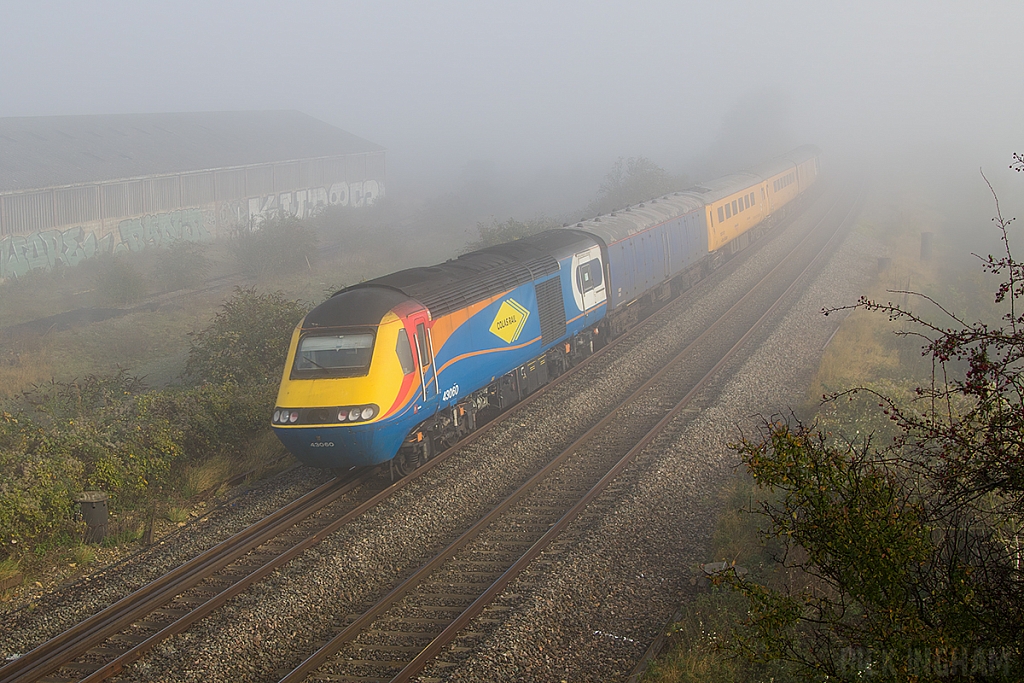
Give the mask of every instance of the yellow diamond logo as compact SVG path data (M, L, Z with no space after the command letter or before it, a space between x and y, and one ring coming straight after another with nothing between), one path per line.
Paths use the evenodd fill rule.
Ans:
M489 329L494 334L509 345L518 339L529 316L529 311L513 299L508 299L502 303L497 312L496 316Z

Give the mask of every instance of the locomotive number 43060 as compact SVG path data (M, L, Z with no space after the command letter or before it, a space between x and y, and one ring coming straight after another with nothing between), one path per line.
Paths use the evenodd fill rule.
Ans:
M456 384L450 388L444 391L442 395L442 401L448 401L458 396L459 392L459 386Z

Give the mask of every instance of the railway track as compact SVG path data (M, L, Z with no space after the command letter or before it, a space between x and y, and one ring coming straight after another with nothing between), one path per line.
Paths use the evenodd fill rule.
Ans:
M487 433L486 425L411 474L385 487L369 485L380 469L371 468L328 482L83 621L0 668L0 683L27 683L41 680L47 683L94 683L110 678L164 640L188 628L236 596L446 460L457 450ZM511 415L532 403L543 393L539 391L520 402L500 419ZM571 377L569 372L548 383L551 388ZM573 368L580 369L603 353L604 349Z
M362 614L347 617L345 626L321 648L280 679L281 683L315 680L343 682L389 681L399 683L418 677L430 663L436 670L419 681L441 681L444 670L458 662L434 660L456 641L467 641L454 649L454 654L471 649L484 633L477 630L466 631L520 573L559 537L616 479L641 451L663 434L699 393L765 324L834 243L852 212L852 208L825 242L817 246L813 258L793 276L790 270L800 247L779 264L710 327L610 413L561 452L550 463ZM715 352L723 336L732 342L724 353ZM764 311L749 325L750 309ZM801 248L812 238L813 231L801 243Z
M499 593L522 567L544 549L649 441L679 412L726 358L694 381L692 366L682 376L671 372L680 362L670 363L615 413L609 415L429 562L361 614L344 617L337 634L324 649L310 657L282 680L299 680L328 661L327 668L335 667L346 647L373 680L378 661L386 661L385 670L400 668L399 681L415 674ZM0 669L0 683L46 679L98 681L113 675L164 639L184 629L443 461L444 453L410 476L389 486L370 486L371 472L323 486L133 594ZM785 269L786 260L676 358L691 354L714 336L721 337L738 310L765 306L754 294ZM365 651L367 635L394 638L407 644L384 646L377 650L392 653L389 659L373 658ZM375 627L396 620L395 610L412 610L413 631ZM650 404L653 387L685 386L693 387L684 397L663 395ZM615 423L632 425L628 435L598 434ZM645 420L615 420L615 416L630 410L645 414ZM601 458L583 457L581 449L585 443L588 455L599 442ZM435 595L442 604L429 605L422 595ZM408 642L424 641L423 630L431 635L424 648ZM460 447L484 434L482 429L460 443ZM734 350L752 333L752 328L735 343ZM516 408L523 409L540 394L535 394ZM653 413L639 405L644 403L657 406ZM588 363L609 350L610 346L588 359ZM470 568L458 575L459 562ZM562 375L552 387L571 375ZM380 680L392 680L385 671ZM368 680L362 673L355 680Z
M0 683L10 683L43 680L54 681L102 680L116 673L164 639L182 631L311 546L332 525L318 519L318 514L338 505L360 506L349 495L361 491L373 473L363 472L326 483L94 615L0 668Z

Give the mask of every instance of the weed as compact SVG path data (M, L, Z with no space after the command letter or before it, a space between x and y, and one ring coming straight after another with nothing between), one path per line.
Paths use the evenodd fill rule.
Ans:
M18 560L14 558L8 558L0 560L0 582L7 580L18 574L20 570L20 564Z
M85 568L92 564L96 558L96 552L94 548L84 544L73 546L72 553L72 560L80 567Z
M230 463L225 456L216 456L206 461L186 468L184 475L184 480L181 490L181 495L187 500L217 487L230 476Z
M189 518L189 508L182 506L172 506L167 509L166 516L169 521L177 524L186 522Z
M100 545L106 548L112 548L133 543L141 539L143 535L148 514L136 509L121 509L117 513L113 513L108 524L107 534Z

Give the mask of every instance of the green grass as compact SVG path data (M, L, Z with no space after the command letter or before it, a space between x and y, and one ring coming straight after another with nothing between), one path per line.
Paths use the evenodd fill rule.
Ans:
M0 561L0 581L3 581L12 578L20 572L20 563L18 559L14 558L6 558L1 560Z
M82 544L73 546L71 556L72 560L79 568L86 568L95 562L96 558L96 553L95 549L87 545Z
M176 506L172 506L167 509L166 516L169 522L179 524L188 521L189 517L189 509L186 507Z

